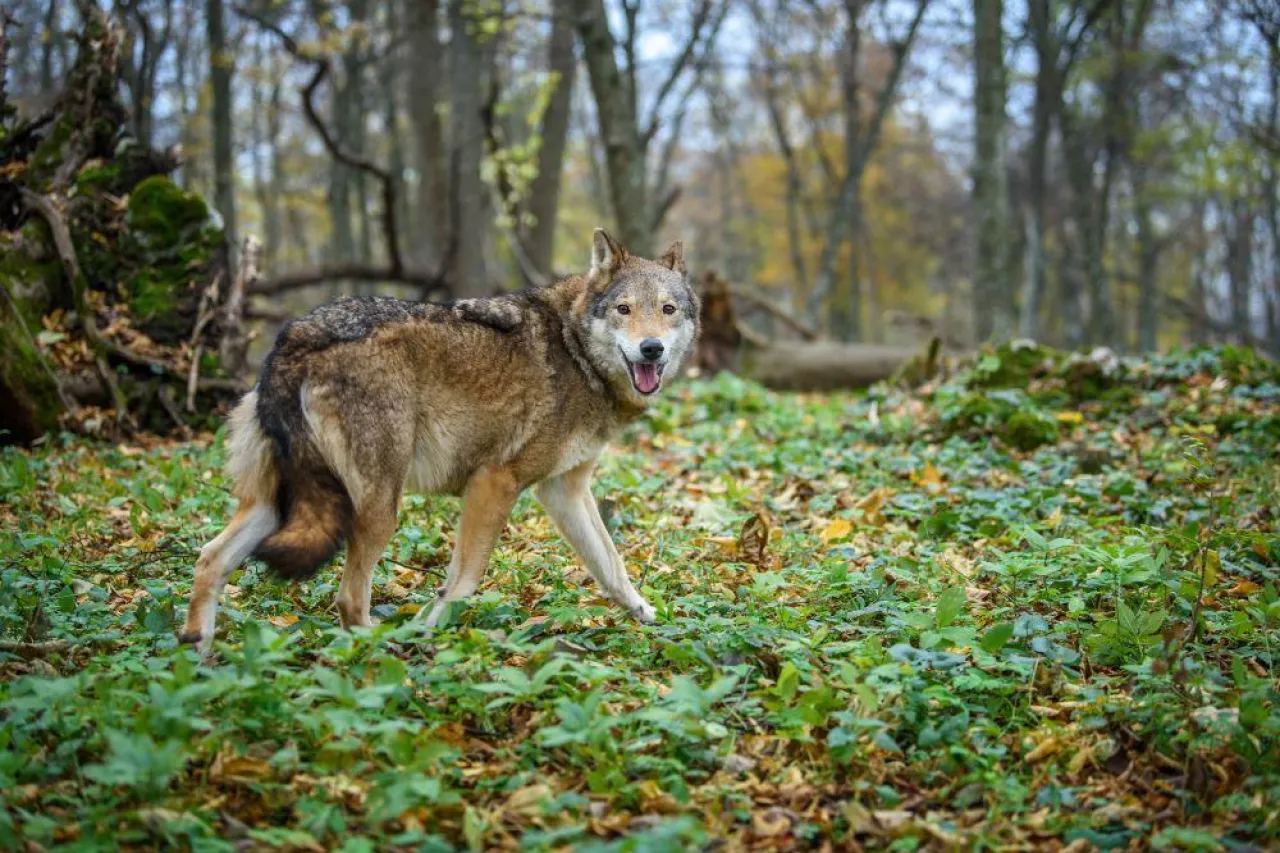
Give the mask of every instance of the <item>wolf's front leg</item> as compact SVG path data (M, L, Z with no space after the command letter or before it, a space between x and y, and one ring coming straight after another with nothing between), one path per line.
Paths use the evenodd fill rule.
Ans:
M468 597L475 592L482 578L495 543L503 529L520 491L520 486L511 472L505 469L483 469L472 476L464 492L462 512L457 539L446 582L440 598L427 616L426 623L431 628L438 624L448 602Z
M655 622L655 611L633 586L605 525L589 488L589 478L594 463L587 463L558 476L547 480L537 486L536 495L564 537L574 549L604 593L612 600L629 611L642 623Z

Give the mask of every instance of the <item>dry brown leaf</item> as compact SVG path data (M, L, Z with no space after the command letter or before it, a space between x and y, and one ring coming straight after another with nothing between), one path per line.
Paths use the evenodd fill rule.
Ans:
M764 567L767 559L768 544L773 532L774 524L773 519L765 509L762 508L744 523L738 538L739 551L743 559L759 567Z

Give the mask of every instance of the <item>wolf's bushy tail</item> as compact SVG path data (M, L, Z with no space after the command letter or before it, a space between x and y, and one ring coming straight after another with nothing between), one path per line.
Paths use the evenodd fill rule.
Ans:
M272 572L283 578L297 580L309 578L334 557L349 537L354 521L354 507L347 489L318 454L305 431L289 440L272 441L268 437L259 413L259 391L252 391L244 398L232 415L228 473L234 481L236 496L275 506L280 526L258 545L252 555L265 563Z

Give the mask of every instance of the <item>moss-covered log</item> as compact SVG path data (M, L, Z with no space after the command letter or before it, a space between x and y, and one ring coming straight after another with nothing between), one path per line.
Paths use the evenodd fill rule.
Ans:
M147 150L126 134L127 116L118 96L122 33L103 11L90 7L80 32L76 62L52 110L23 120L0 108L0 361L0 442L28 442L56 427L76 429L166 429L195 423L237 389L239 382L219 365L220 339L226 328L240 324L225 314L226 295L231 289L229 255L219 219L200 197L177 186L167 175L180 164L174 153ZM176 406L190 383L192 406Z

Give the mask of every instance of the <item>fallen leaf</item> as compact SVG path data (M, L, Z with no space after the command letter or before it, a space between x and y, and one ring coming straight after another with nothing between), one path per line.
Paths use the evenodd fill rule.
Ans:
M828 524L819 534L819 538L825 543L829 543L835 540L847 537L852 531L852 525L847 519L835 519Z
M1041 742L1034 748L1024 756L1024 761L1029 764L1034 764L1047 758L1059 751L1062 746L1056 737L1050 736Z
M926 462L923 470L919 473L912 473L911 478L912 482L919 486L932 490L937 490L941 491L945 488L942 476L936 467L930 462Z
M789 832L793 823L791 815L787 810L777 807L773 807L763 812L757 812L752 815L752 828L755 835L759 837L777 837Z
M766 561L768 544L773 530L773 520L765 509L759 509L743 526L738 539L740 553L745 560L759 567L763 567Z

